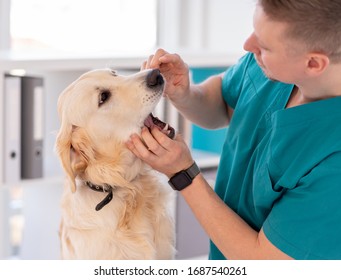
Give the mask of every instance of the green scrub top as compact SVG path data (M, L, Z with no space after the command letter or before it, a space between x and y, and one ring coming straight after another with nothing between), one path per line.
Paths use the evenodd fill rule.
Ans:
M294 86L269 80L258 66L252 54L246 54L237 64L226 71L222 83L222 92L225 102L233 108L234 112L227 132L217 176L215 190L224 202L243 218L252 228L258 231L262 228L272 244L295 259L341 259L341 97L336 97L286 109L285 108ZM224 259L224 257L211 241L210 259Z

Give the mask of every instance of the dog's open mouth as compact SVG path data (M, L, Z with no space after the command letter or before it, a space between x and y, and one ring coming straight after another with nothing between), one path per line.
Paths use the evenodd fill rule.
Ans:
M159 130L170 138L173 139L175 135L175 129L168 124L162 121L158 118L153 116L153 115L151 112L144 122L144 124L150 131L153 127L157 127Z

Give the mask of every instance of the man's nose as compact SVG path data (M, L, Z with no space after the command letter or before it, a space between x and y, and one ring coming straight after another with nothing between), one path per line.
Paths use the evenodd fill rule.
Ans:
M259 52L259 48L254 34L253 32L247 39L244 44L243 48L248 52L256 53Z

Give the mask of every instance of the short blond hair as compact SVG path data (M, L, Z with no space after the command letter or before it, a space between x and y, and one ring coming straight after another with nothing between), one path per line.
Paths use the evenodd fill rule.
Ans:
M258 4L262 7L265 13L271 20L283 22L287 23L289 27L287 34L288 38L292 38L302 42L309 51L320 52L328 55L331 61L337 63L341 62L341 0L258 0Z

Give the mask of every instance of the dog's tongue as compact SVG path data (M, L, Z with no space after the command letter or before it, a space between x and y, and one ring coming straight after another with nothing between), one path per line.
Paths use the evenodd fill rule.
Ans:
M151 112L145 121L144 120L144 125L150 129L151 129L156 126L157 127L158 127L161 132L162 132L170 138L173 139L175 135L175 131L173 127L172 127L168 124L162 121L156 117L155 118Z

